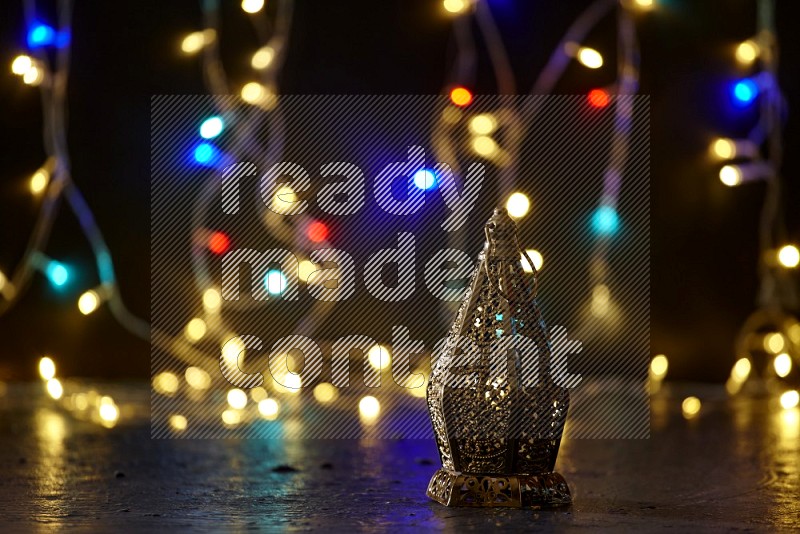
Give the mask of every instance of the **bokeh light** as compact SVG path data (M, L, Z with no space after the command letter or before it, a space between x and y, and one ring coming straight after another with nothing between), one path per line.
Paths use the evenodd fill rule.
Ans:
M506 204L506 209L510 217L517 219L524 217L529 212L530 206L530 200L526 195L520 192L515 192L508 197Z
M220 231L216 231L211 233L208 240L208 247L211 252L215 254L224 254L230 247L230 238L224 233Z
M691 396L684 399L682 403L682 412L685 418L689 419L694 417L701 411L702 404L699 398Z
M616 234L620 225L619 217L615 209L610 206L600 206L592 213L591 226L595 234L602 236L608 236Z
M793 364L792 359L790 355L786 353L781 353L776 356L773 361L773 365L775 372L778 376L783 378L789 375L792 369Z
M465 107L469 105L473 99L473 95L467 88L460 86L453 88L450 92L450 99L453 104L460 107Z
M428 169L421 169L416 172L413 176L413 182L415 186L419 189L424 190L428 190L432 188L436 185L436 178L435 174L432 170Z
M224 128L224 123L222 118L218 116L214 116L209 118L202 122L199 130L200 136L206 139L211 139L220 135Z
M78 304L79 311L83 314L86 315L90 314L98 308L101 300L99 294L93 290L88 290L79 297Z
M534 249L526 249L525 251L527 255L533 263L533 269L524 254L521 258L522 267L525 272L532 273L534 268L538 272L542 270L543 264L543 258L542 254L538 251Z
M39 372L40 376L43 380L49 380L55 377L56 367L54 361L49 357L45 356L40 359L38 367Z
M603 89L593 89L588 93L587 98L588 102L592 107L597 108L604 108L608 106L610 102L610 96L608 92Z
M800 251L795 245L785 245L778 250L778 261L783 267L790 268L796 268L800 262Z

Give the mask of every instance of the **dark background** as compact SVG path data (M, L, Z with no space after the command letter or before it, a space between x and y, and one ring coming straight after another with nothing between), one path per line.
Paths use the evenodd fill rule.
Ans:
M656 11L637 18L642 58L641 93L651 95L652 205L652 352L670 355L670 378L723 381L731 366L733 335L753 308L757 287L757 226L764 184L729 189L716 178L719 164L708 157L708 145L715 136L744 136L755 122L757 106L734 110L727 95L730 81L747 74L733 59L734 44L752 36L755 26L756 0L660 0ZM95 213L112 252L123 296L131 311L146 318L149 312L149 111L151 95L205 93L199 59L180 54L181 37L202 27L197 1L142 1L132 2L82 1L75 6L69 112L73 175ZM396 0L335 2L298 0L287 60L281 79L282 93L438 94L447 80L453 54L450 17L444 15L439 0ZM150 369L149 347L116 324L105 307L84 318L74 305L79 294L96 284L91 254L73 217L62 210L46 253L74 266L75 283L57 292L39 275L17 306L0 319L0 379L32 378L37 360L44 352L56 355L61 376L147 377ZM0 270L9 273L24 250L39 201L28 192L28 179L43 160L39 93L12 75L8 66L17 54L26 52L21 2L9 1L0 5L0 107L4 136L0 177ZM491 4L500 25L522 92L529 88L563 32L588 2L493 0ZM258 44L238 1L224 2L222 51L233 82L249 81L249 57ZM800 101L800 37L794 29L800 12L796 2L779 0L777 22L782 53L780 79L791 110ZM786 124L786 202L791 242L800 240L797 206L800 158L795 150L800 132L796 113ZM557 88L558 93L581 94L614 81L613 68L592 71L573 64ZM613 57L615 34L612 16L591 33L586 44ZM479 81L476 93L492 93L497 88ZM481 80L492 80L483 56ZM42 19L53 21L43 4Z

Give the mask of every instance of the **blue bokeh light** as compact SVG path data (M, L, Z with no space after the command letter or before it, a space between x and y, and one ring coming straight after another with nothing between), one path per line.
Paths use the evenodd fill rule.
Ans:
M30 27L27 36L27 43L30 48L37 48L54 44L56 33L52 27L41 23L36 23Z
M224 128L224 122L221 117L215 116L207 119L202 123L199 130L200 136L206 139L211 139L220 135Z
M413 179L415 186L419 189L424 190L428 190L432 188L436 185L436 175L432 170L428 169L422 169L413 174Z
M744 79L737 82L733 85L732 92L733 97L736 104L743 106L750 104L758 97L759 91L757 84L752 79Z
M285 289L287 284L287 280L284 274L278 270L271 270L266 273L264 280L265 287L270 295L281 295Z
M608 236L613 235L619 230L620 222L619 216L614 208L610 206L599 206L594 212L591 219L591 226L594 233L603 236Z
M209 143L201 143L194 149L193 156L195 161L200 164L208 166L214 164L219 157L218 149L213 145Z
M52 259L46 266L46 275L52 284L57 287L61 287L65 285L69 278L69 273L66 267L61 263Z

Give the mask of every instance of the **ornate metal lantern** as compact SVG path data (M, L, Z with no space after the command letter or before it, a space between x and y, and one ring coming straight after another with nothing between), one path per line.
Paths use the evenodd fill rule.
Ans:
M427 400L442 464L429 483L427 495L439 503L449 506L498 507L539 507L563 505L572 502L569 489L563 477L553 471L569 404L568 391L554 383L549 372L551 349L547 330L536 301L537 275L533 263L519 246L515 224L505 209L497 208L485 226L486 244L446 343L433 367L427 390ZM532 284L522 267L521 256L526 257L533 271Z

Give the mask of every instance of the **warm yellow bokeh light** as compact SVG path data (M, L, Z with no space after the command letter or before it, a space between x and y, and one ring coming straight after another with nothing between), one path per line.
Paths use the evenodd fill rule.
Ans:
M49 357L45 356L40 359L38 368L40 376L44 380L49 380L55 377L56 369L54 361Z
M44 169L39 169L32 175L29 184L30 189L33 194L39 194L43 192L46 188L49 182L49 173Z
M272 420L276 418L279 412L279 403L274 399L269 398L263 400L258 403L258 410L262 416L266 419Z
M785 353L781 353L774 358L773 365L774 369L776 373L779 377L785 377L789 375L792 369L793 363L791 357Z
M380 414L380 402L374 396L364 396L359 403L359 412L362 418L369 420L374 419Z
M367 355L369 364L375 369L379 370L383 368L388 368L391 362L391 352L387 347L380 345L373 345L368 351Z
M780 403L783 408L788 410L797 407L800 402L800 395L797 390L790 390L783 393L780 398Z
M181 50L187 54L193 54L199 52L204 46L213 42L216 38L216 32L212 29L208 29L206 30L193 32L184 37L181 43Z
M161 394L169 396L174 394L178 391L180 383L178 378L174 373L168 372L161 372L153 378L153 387L155 391Z
M314 387L313 395L316 400L321 403L326 403L331 402L338 397L338 389L330 383L321 383Z
M207 331L207 326L204 320L198 317L195 317L188 322L185 328L184 333L185 337L191 342L196 342L203 338Z
M796 268L800 263L800 251L795 245L785 245L779 249L777 257L780 264L787 268Z
M310 275L317 270L317 266L312 262L308 260L301 260L298 265L298 279L303 282L307 282Z
M247 404L247 394L243 390L239 389L230 389L227 394L227 401L230 406L235 409L240 410L244 408Z
M246 12L251 14L259 12L264 6L266 0L242 0L241 6L242 10Z
M11 68L12 73L21 76L27 73L31 68L34 64L32 59L26 55L19 55L14 59L12 63Z
M582 64L588 68L595 69L602 67L603 63L603 57L597 50L587 47L580 47L577 52L576 59Z
M44 79L44 71L40 68L34 65L33 65L24 73L23 78L23 82L28 85L34 86L38 86Z
M52 398L57 400L61 398L63 394L63 387L60 381L56 378L52 378L47 380L46 387L48 393Z
M469 0L443 0L443 6L446 11L456 14L465 11L469 5Z
M538 272L542 270L543 264L543 258L542 254L538 251L534 249L526 249L525 251L527 255L533 263L533 268ZM533 271L530 264L527 259L523 254L521 258L522 267L525 272L532 273Z
M242 100L250 104L257 105L268 110L274 108L277 103L277 97L274 92L269 89L265 86L257 82L249 82L242 87L241 92L241 96Z
M255 69L262 70L268 67L271 63L275 54L275 50L270 46L264 46L254 53L251 59L251 66Z
M221 350L223 359L226 364L232 367L237 366L240 355L244 352L246 347L239 337L234 334L230 334L229 336L226 336L227 341L222 346Z
M169 421L170 426L175 430L180 432L184 430L188 427L188 421L185 416L179 414L175 414L170 416Z
M298 199L296 194L291 187L284 185L277 189L272 199L271 208L275 213L282 214L290 213L293 209Z
M470 128L471 132L477 135L487 135L493 132L497 126L497 122L493 115L489 114L480 114L473 117L470 122Z
M529 212L530 206L530 200L526 195L520 192L516 192L510 195L506 203L506 209L509 215L513 218L522 218Z
M651 376L658 379L663 379L667 372L669 363L667 358L664 354L659 354L654 357L651 361L650 370Z
M268 398L269 397L268 393L264 387L258 387L252 388L250 392L250 396L254 402L258 403Z
M746 380L751 372L752 366L751 361L747 358L740 358L735 364L732 369L731 373L731 377L734 381L738 382L742 382Z
M200 390L207 390L211 385L211 377L208 372L201 368L192 366L187 368L185 372L185 380L190 387Z
M649 10L655 7L655 0L634 0L634 3L637 8L644 10Z
M764 348L768 353L777 354L784 350L785 344L785 340L782 334L777 332L766 334L763 342Z
M593 287L592 294L591 310L593 315L597 317L602 317L607 315L609 311L611 299L610 290L606 284L598 284Z
M473 150L478 154L484 156L490 156L496 152L498 148L496 143L491 137L485 136L478 136L473 139L472 146Z
M221 416L223 423L227 425L232 426L236 425L241 422L241 414L236 410L231 409L227 409L222 412Z
M760 48L756 42L752 40L746 40L738 45L735 52L736 60L742 64L747 65L753 63L760 53Z
M98 409L99 417L106 426L112 426L119 419L119 409L112 399L109 397L104 397L105 401L101 403Z
M725 165L720 169L719 176L721 182L725 185L731 187L735 186L740 184L742 180L742 175L741 171L739 167L735 165Z
M718 158L727 160L728 159L732 159L736 154L736 147L733 140L726 138L717 138L712 145L712 151Z
M221 296L218 290L214 288L210 288L204 291L202 299L204 308L206 312L211 313L217 312L220 309L222 302Z
M78 301L78 308L81 313L85 315L91 314L93 312L99 307L100 301L100 296L95 290L88 290L81 295Z
M410 395L414 397L421 398L426 398L427 382L428 382L423 369L415 369L413 372L414 375L422 375L422 379L421 384L417 382L419 378L418 377L414 377L415 382L413 384L409 384L408 390Z
M701 401L697 397L691 396L684 399L682 403L682 412L685 418L689 418L693 417L699 413L701 409L702 405Z

